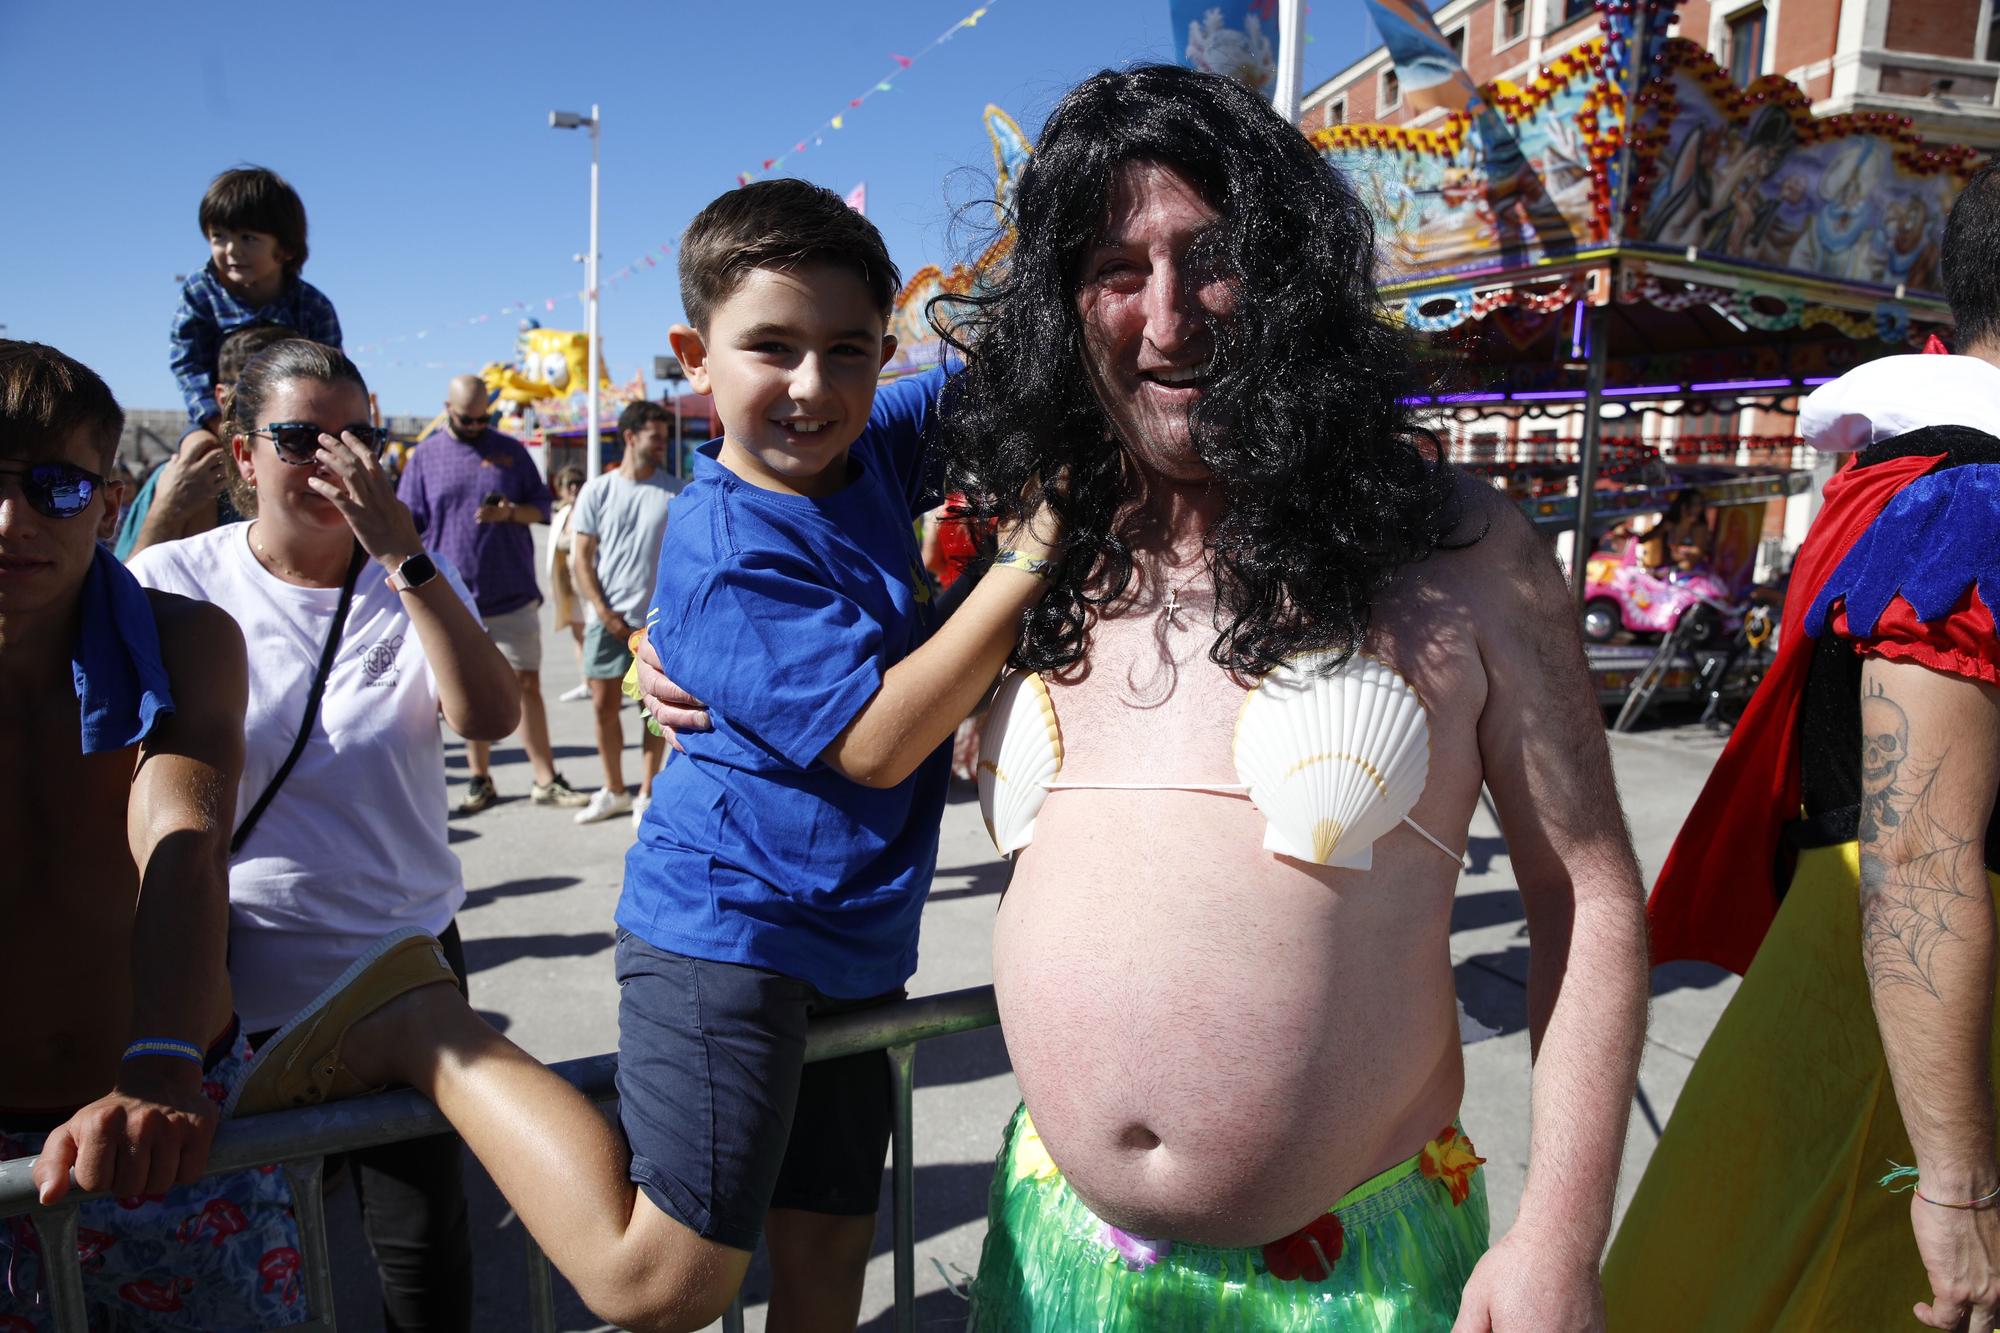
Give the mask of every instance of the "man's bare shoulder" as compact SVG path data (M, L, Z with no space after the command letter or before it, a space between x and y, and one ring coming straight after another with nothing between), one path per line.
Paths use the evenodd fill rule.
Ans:
M1538 577L1559 576L1551 548L1512 500L1476 476L1460 472L1454 497L1457 519L1441 545L1425 563L1427 576L1462 597L1477 616L1500 615L1519 607Z
M240 627L226 611L216 605L174 593L149 588L148 593L159 636L163 662L179 716L212 716L216 710L235 709L239 722L247 691L246 649Z

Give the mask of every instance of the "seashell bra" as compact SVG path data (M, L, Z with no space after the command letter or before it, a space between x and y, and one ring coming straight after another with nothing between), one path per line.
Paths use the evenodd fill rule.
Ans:
M1373 843L1402 823L1457 862L1462 855L1407 817L1428 781L1428 719L1417 693L1399 673L1377 659L1356 654L1330 676L1318 672L1332 654L1320 652L1289 659L1247 691L1232 743L1237 783L1062 782L1063 745L1053 701L1038 673L1017 673L1004 679L993 702L981 746L978 783L982 813L998 851L1009 856L1032 841L1036 816L1049 791L1068 789L1185 790L1247 796L1267 818L1264 849L1310 863L1360 870L1371 868Z

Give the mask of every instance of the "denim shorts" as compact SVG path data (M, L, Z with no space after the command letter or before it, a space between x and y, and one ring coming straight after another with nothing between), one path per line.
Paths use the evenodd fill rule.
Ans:
M832 1000L803 980L748 966L692 958L658 949L620 928L614 957L619 985L618 1115L631 1151L630 1177L658 1208L705 1238L743 1251L755 1250L767 1208L791 1208L843 1217L875 1213L892 1125L891 1074L885 1053L878 1051L805 1064L806 1024L813 1018L901 999L902 989L865 1000Z

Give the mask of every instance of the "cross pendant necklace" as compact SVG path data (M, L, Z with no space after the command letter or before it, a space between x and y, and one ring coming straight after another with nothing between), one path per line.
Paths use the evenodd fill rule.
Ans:
M1165 618L1176 627L1180 627L1178 599L1178 588L1170 588L1168 598L1163 609Z

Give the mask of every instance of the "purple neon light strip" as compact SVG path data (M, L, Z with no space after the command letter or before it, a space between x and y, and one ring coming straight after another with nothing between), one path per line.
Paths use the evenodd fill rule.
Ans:
M1792 379L1767 379L1763 380L1700 383L1689 385L1689 391L1694 393L1781 388L1792 387Z
M1833 382L1835 377L1826 376L1824 377L1809 377L1802 380L1801 384L1808 387L1813 387Z
M1504 401L1507 395L1503 393L1489 393L1470 392L1439 395L1433 399L1412 400L1421 402L1425 401L1441 403L1478 403Z
M1586 390L1556 390L1554 391L1542 391L1520 392L1511 395L1515 401L1537 401L1578 400L1586 397Z
M1645 395L1663 396L1676 394L1681 390L1678 384L1625 387L1604 390L1604 397L1629 397Z

